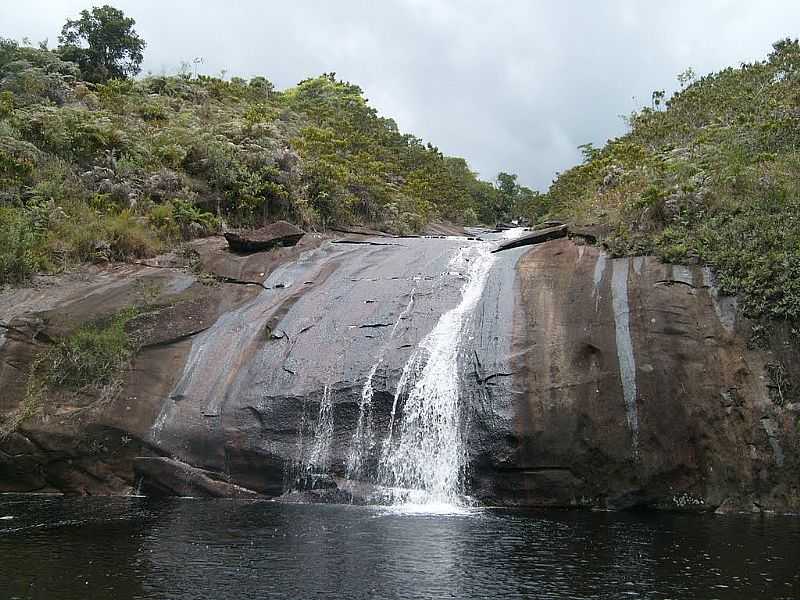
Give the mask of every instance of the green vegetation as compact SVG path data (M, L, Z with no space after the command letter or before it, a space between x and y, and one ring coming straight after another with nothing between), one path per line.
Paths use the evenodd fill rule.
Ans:
M87 81L102 82L112 78L122 78L139 74L145 43L134 30L135 20L125 17L123 12L110 6L106 5L82 11L78 20L67 20L59 37L60 51L64 58L77 64Z
M18 410L0 424L0 438L15 430L20 423L37 414L44 408L46 400L53 394L70 394L90 392L102 397L112 397L123 378L126 366L138 349L135 339L126 331L126 326L139 312L137 308L129 307L99 322L84 325L39 353L32 363L28 378L25 397Z
M583 145L584 163L560 174L545 197L552 214L582 223L610 224L613 232L604 242L615 255L654 253L671 262L701 262L714 267L724 292L739 293L746 313L753 317L769 317L796 322L800 319L800 44L790 39L777 42L767 60L728 69L696 79L691 69L679 76L680 90L664 103L664 91L653 93L653 106L630 115L630 133L608 142L601 150Z
M463 159L444 156L437 148L399 130L393 120L379 116L359 87L336 79L331 72L280 92L264 77L226 79L190 75L188 65L183 74L129 79L138 71L144 45L134 29L134 21L110 6L83 11L79 19L65 23L58 50L26 46L0 38L0 260L0 283L21 281L37 270L58 270L83 261L144 258L189 238L211 234L225 227L253 226L285 218L312 230L353 223L402 234L419 232L429 221L441 218L468 224L497 222L521 212L535 212L539 194L517 184L515 175L502 174L496 185L478 179Z
M50 389L59 388L78 391L88 386L100 386L108 384L121 373L123 367L135 352L135 345L125 328L127 323L138 314L135 308L128 308L98 324L91 324L83 326L57 342L38 357L34 364L34 380Z

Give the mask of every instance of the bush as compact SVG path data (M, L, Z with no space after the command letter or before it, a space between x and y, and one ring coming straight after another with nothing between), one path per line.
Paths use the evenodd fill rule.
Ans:
M25 137L40 148L66 160L74 161L82 165L89 165L95 162L111 149L123 150L125 146L125 137L122 131L116 128L108 115L99 111L95 112L80 108L66 107L59 109L52 107L41 107L22 116L21 128Z
M110 246L111 254L109 258L116 260L123 260L144 258L154 256L161 248L160 242L146 226L144 218L138 217L128 210L124 210L119 213L102 217L99 222L100 226L101 239L107 240Z
M168 111L166 107L160 103L151 101L145 103L138 107L137 112L145 121L154 122L163 122L168 120Z
M127 210L105 214L92 209L83 203L66 207L67 216L51 227L48 249L51 255L59 256L62 263L90 262L137 259L155 256L162 248L162 243L153 231L148 227L145 219Z
M0 129L0 189L19 188L29 183L41 155L37 148L33 145L10 136L6 135Z
M148 217L150 222L160 233L165 239L189 239L211 235L219 230L219 220L212 214L201 210L189 200L176 198L166 203L154 206L151 210Z
M101 322L85 325L56 342L34 358L28 378L25 396L18 411L7 416L0 424L0 439L12 432L24 421L41 412L48 398L52 393L97 391L104 395L113 394L124 370L138 349L135 341L126 331L126 324L139 313L135 308L127 308Z
M151 255L169 244L218 231L222 217L233 226L256 226L280 218L322 228L353 222L405 233L419 232L430 219L442 217L458 221L491 220L510 205L491 183L479 181L465 160L445 157L435 146L401 133L393 120L379 116L360 88L327 74L304 81L281 93L265 78L223 80L215 77L165 76L137 80L107 72L93 82L79 81L78 65L64 58L86 59L85 46L68 44L58 52L20 46L16 42L0 39L0 203L15 207L13 223L3 231L4 279L25 279L34 268L65 269L80 261L123 260ZM526 202L525 188L514 189L520 207ZM29 222L30 228L19 227L20 218Z
M137 313L136 309L130 308L122 311L102 323L86 325L60 340L52 347L43 352L34 362L34 374L48 389L63 388L76 391L91 386L99 386L108 384L116 378L135 352L135 344L126 331L125 326Z
M25 210L17 208L0 206L0 284L19 283L28 279L39 268L41 261L37 254L40 242L32 222Z

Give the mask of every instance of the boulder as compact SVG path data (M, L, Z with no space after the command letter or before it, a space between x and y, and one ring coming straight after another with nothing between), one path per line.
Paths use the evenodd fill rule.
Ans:
M515 239L510 240L501 244L493 251L494 253L523 246L539 244L548 241L561 238L566 237L568 233L568 226L564 224L544 229L536 230L530 233Z
M568 236L574 240L577 239L589 244L597 244L609 236L613 229L607 225L599 225L593 224L581 226L578 226L570 224Z
M293 246L303 237L304 231L285 221L278 221L259 229L239 232L226 232L224 235L232 251L242 253L252 253L283 246Z
M150 496L212 497L237 497L254 498L260 495L256 492L220 479L220 474L209 472L182 462L178 460L165 457L138 457L134 463L134 468L141 485L141 491Z

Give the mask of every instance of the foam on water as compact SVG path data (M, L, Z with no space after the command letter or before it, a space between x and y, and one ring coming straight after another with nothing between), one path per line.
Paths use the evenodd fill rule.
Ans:
M390 505L383 507L382 514L387 515L420 516L430 515L433 516L477 516L482 512L482 508L447 502L432 502L427 498L423 498L421 502L417 503L410 501Z

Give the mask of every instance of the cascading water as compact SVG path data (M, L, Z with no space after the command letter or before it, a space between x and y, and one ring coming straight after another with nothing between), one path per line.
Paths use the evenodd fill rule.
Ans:
M333 439L334 427L332 399L331 391L329 386L325 384L320 404L317 421L314 431L314 442L308 457L304 461L307 470L313 470L317 472L324 472L328 469L330 461L330 450Z
M494 258L487 243L461 248L450 262L450 268L461 273L465 280L458 305L442 315L434 328L420 343L406 364L396 390L390 428L384 446L379 468L379 482L388 488L391 501L396 504L456 505L463 504L465 457L464 426L460 398L459 355L470 315L480 299ZM398 404L405 397L399 422L395 423Z
M329 385L325 384L323 388L323 393L320 399L316 422L311 426L307 413L307 402L303 402L300 422L298 427L295 458L287 466L287 479L284 483L291 487L313 487L318 477L323 475L329 470L331 461L330 456L334 433L334 420L332 391Z
M372 402L374 394L373 381L378 369L383 362L386 349L384 344L376 361L369 372L362 391L359 406L359 414L355 432L351 444L347 459L346 474L348 479L359 479L363 474L364 462L374 446L375 441L372 426ZM411 290L409 301L405 308L401 313L393 326L388 337L387 344L393 339L402 320L406 317L413 307L415 288Z
M344 474L349 483L340 482L340 490L354 490L362 498L393 505L403 512L460 512L470 503L465 495L465 471L468 463L466 439L466 415L461 398L461 359L473 314L481 298L495 259L492 242L474 242L460 247L451 258L443 278L451 281L455 277L462 280L459 300L455 306L440 316L433 328L418 344L405 363L395 388L388 426L383 433L375 430L373 401L376 387L375 379L383 365L401 324L414 309L416 288L411 290L407 303L388 332L367 374L360 393L357 417L349 448L344 458ZM330 391L326 385L320 405L315 427L308 424L304 404L299 432L295 475L303 486L314 485L314 478L332 469L330 456L333 434L333 412L330 403ZM304 442L304 431L315 436L311 444Z

